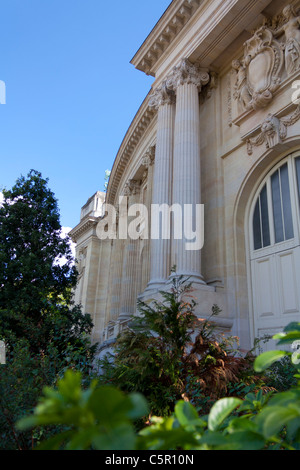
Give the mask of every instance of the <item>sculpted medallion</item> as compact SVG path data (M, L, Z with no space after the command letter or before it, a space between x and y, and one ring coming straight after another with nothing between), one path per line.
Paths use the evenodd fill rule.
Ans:
M273 96L274 91L280 86L281 80L281 74L284 63L284 54L280 43L274 37L272 31L265 26L261 26L254 34L244 45L244 57L242 61L235 60L232 65L236 73L236 80L234 88L234 98L240 102L243 110L263 108L269 103Z
M260 109L266 107L272 99L274 93L279 87L284 79L289 76L300 70L300 17L292 6L288 5L283 9L282 14L275 18L271 23L267 21L253 33L252 37L244 43L244 54L242 59L233 61L232 65L235 76L234 82L233 97L238 103L240 113L252 109Z

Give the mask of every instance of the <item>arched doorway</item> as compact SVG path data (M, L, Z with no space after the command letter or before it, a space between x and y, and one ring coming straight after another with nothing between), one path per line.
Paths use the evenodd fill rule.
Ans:
M254 336L259 337L266 335L272 335L282 330L284 326L293 321L300 321L300 152L294 152L271 169L260 185L251 204L249 226L250 234L250 261L251 275ZM265 349L275 348L275 342L271 341L266 344Z

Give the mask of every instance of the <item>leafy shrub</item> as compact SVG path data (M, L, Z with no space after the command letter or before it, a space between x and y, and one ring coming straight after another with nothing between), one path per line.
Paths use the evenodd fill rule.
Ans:
M30 449L36 446L37 442L57 432L56 427L39 429L34 432L22 432L16 429L15 425L16 421L32 412L45 386L55 386L58 378L63 377L65 372L71 368L82 372L82 378L85 385L89 385L93 356L93 349L89 348L89 343L81 344L76 347L71 344L65 345L65 355L51 343L46 350L39 354L33 353L26 340L20 340L11 348L7 349L6 365L0 365L0 450L12 450L16 449L23 450Z
M153 424L141 431L141 435L144 439L141 444L141 448L161 450L161 449L236 450L258 450L262 449L277 450L281 449L294 450L300 450L300 357L298 353L288 353L284 351L269 351L257 357L254 364L255 371L259 373L285 357L289 357L294 368L294 376L298 381L296 387L283 392L270 392L266 394L261 391L256 394L252 393L247 394L243 400L235 397L222 398L213 405L208 415L200 418L192 404L181 401L176 404L175 411L171 417L165 418L153 418ZM300 340L300 323L291 323L280 335L275 335L273 339L279 339L278 344L286 344Z
M92 381L88 389L83 390L81 386L81 373L68 370L58 384L58 389L44 388L44 397L36 408L33 415L19 421L18 428L22 430L38 426L48 426L52 424L64 426L65 430L39 445L37 449L44 450L66 449L71 450L98 449L107 450L116 449L120 450L127 449L132 449L136 447L137 436L134 428L133 421L148 413L148 409L145 399L139 394L132 394L126 395L115 388L107 386L98 387L96 380Z
M151 303L138 302L139 316L133 318L128 329L119 336L115 345L115 353L112 361L108 359L101 361L102 382L114 385L127 392L134 391L142 393L148 401L153 414L168 415L173 411L176 401L184 397L197 406L211 405L213 401L227 393L229 384L240 382L242 377L251 374L254 357L238 357L232 349L233 338L216 334L216 327L213 320L221 311L215 304L212 308L212 314L208 320L197 318L194 312L196 304L191 295L191 286L180 276L174 277L171 292L161 292L162 300Z
M227 397L217 400L211 408L208 415L200 416L192 404L183 400L178 401L171 416L163 417L152 417L149 425L138 433L134 433L133 422L147 413L147 406L142 396L138 394L125 395L115 388L100 386L95 380L87 390L82 391L80 374L72 371L67 371L64 378L58 383L58 390L47 388L34 414L20 421L17 427L24 430L38 426L54 424L67 426L66 430L43 443L39 448L44 449L66 448L70 449L153 450L258 450L262 449L277 450L300 450L300 355L296 352L292 354L285 351L269 351L257 357L254 364L255 370L259 373L284 357L289 357L295 369L295 377L298 381L296 387L284 392L272 392L265 394L261 391L256 394L251 392L243 399L235 397ZM300 340L300 323L292 323L280 334L273 337L279 340L279 344L286 344Z

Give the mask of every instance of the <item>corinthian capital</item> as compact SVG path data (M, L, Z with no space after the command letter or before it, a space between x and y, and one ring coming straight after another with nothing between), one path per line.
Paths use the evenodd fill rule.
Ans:
M206 71L201 70L198 66L193 64L187 59L182 59L179 65L174 68L172 72L168 77L166 81L166 85L168 89L175 91L177 90L178 86L185 84L191 84L196 85L200 92L203 85L205 85L209 82L210 76Z
M175 96L173 92L169 89L168 89L166 85L166 81L164 81L160 87L156 89L152 95L150 97L149 106L157 109L161 106L165 105L166 104L173 104L175 101Z
M155 155L155 146L153 146L149 148L143 156L141 162L142 165L147 169L154 163Z

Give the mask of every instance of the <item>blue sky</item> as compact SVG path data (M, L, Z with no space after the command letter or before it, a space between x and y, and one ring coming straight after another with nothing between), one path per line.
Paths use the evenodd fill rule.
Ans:
M41 171L43 176L49 178L49 185L58 199L62 226L74 227L79 221L81 207L96 190L103 190L105 170L111 168L120 145L130 123L151 86L154 80L134 68L130 61L146 37L169 5L171 0L117 0L109 2L101 0L1 0L1 36L0 79L6 84L6 105L0 104L0 188L10 188L21 174L25 175L32 169Z

